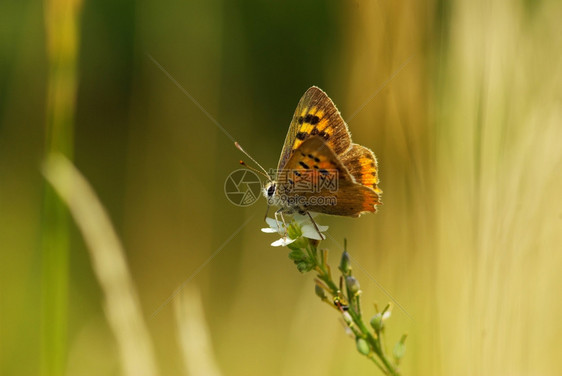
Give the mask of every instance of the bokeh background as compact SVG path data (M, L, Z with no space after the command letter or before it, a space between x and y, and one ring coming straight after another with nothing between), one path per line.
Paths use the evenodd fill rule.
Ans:
M562 375L562 3L556 0L395 2L394 0L307 1L176 1L3 0L0 4L0 373L3 375L117 375L124 371L114 333L105 318L104 295L95 276L90 255L75 222L63 210L41 173L41 166L48 152L61 151L75 162L105 206L125 250L160 375L378 375L378 370L356 351L337 316L314 296L312 274L300 275L287 257L287 249L268 245L276 239L259 231L264 225L265 200L247 208L234 207L225 197L223 183L243 155L194 100L267 168L275 166L297 99L313 84L327 91L347 119L355 141L373 149L378 156L384 204L377 214L358 219L328 217L317 220L329 226L332 239L325 242L335 267L345 236L363 292L363 307L367 318L374 312L371 302L383 307L391 298L380 289L378 281L396 302L386 335L389 347L407 332L407 352L402 365L403 375ZM192 299L181 294L161 307L183 282ZM181 312L192 318L182 340ZM202 346L188 346L191 334ZM176 299L187 299L183 309L177 308Z

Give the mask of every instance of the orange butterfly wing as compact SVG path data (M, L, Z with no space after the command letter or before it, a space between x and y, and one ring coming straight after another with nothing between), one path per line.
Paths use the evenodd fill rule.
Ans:
M350 148L343 153L339 155L341 161L358 183L371 188L378 194L382 194L382 190L378 186L379 181L378 174L378 166L376 158L373 152L369 148L356 144L352 144Z
M289 174L297 174L293 186L299 186L299 178L306 176L309 180L312 174L314 180L319 179L322 189L306 189L302 191L296 189L287 193L290 198L298 196L303 199L302 208L306 211L335 215L356 217L365 212L376 212L376 206L380 204L379 193L373 188L358 182L327 142L321 136L311 136L302 142L286 163L283 171ZM336 182L336 186L321 183Z
M336 154L342 153L350 147L351 143L351 137L347 126L340 113L333 102L324 91L317 87L313 86L307 90L300 100L293 116L283 147L278 165L278 170L284 169L289 159L301 145L304 141L313 136L320 136Z

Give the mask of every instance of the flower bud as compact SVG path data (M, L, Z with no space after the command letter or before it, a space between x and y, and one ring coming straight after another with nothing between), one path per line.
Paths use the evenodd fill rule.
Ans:
M370 323L376 333L379 333L383 327L383 318L381 313L377 313L371 318Z
M356 346L358 351L363 355L368 355L370 352L370 348L368 342L364 339L360 337L359 336L356 340Z
M405 343L405 342L407 335L403 335L400 341L396 343L395 348L394 346L393 353L394 357L398 363L400 360L404 355L406 350Z
M343 275L349 275L351 272L351 268L350 259L349 255L347 251L343 251L342 255L339 268Z
M301 273L305 273L310 271L315 266L307 260L305 261L304 261L296 263L297 270Z
M348 326L352 326L353 324L353 319L349 313L348 311L343 311L342 314L342 316L345 322Z
M317 283L315 286L315 292L317 296L323 300L326 299L326 295L324 289L320 286Z
M349 290L353 295L354 296L358 294L360 290L360 285L356 278L352 276L347 276L346 279L346 284Z

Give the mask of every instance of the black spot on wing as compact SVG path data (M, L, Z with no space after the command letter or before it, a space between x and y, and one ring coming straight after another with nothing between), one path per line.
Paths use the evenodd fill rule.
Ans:
M296 138L302 141L303 140L307 137L308 134L305 132L299 132L296 134Z
M303 168L308 169L309 169L309 166L305 163L303 161L299 161L299 163Z
M319 117L311 114L307 114L304 118L304 122L314 125L318 123L320 119Z
M328 140L330 137L330 135L324 131L320 131L318 134L318 135L326 140Z

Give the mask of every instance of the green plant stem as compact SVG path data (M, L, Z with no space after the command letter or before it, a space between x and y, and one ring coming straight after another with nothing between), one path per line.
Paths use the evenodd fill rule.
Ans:
M377 355L383 363L386 369L388 374L395 375L399 375L399 374L383 352L381 343L380 342L381 337L375 338L363 322L359 314L352 310L348 310L354 322L359 328L365 338L371 346L373 350Z
M334 296L338 296L339 289L337 285L332 281L331 277L327 271L321 266L317 266L317 272L320 272L319 273L318 277L327 284L331 291L331 292Z
M375 356L372 355L374 354L370 354L369 353L368 358L372 360L375 365L385 374L387 374L388 373L386 369L382 366Z
M331 277L330 273L325 266L325 260L323 260L323 256L321 262L318 261L317 252L317 248L313 246L313 250L309 244L306 249L307 253L310 258L314 260L315 265L315 269L318 273L318 277L327 284L331 291L332 295L337 295L339 290L338 286L334 283Z
M371 353L368 357L386 374L398 376L399 372L395 368L385 354L380 341L381 337L379 335L376 339L364 323L361 317L360 310L359 299L350 299L350 306L347 311L350 315L354 323L359 330L359 333L354 330L355 335L364 338L369 344L373 351L383 364L382 366ZM315 269L318 274L318 278L324 282L330 289L333 297L339 296L341 293L337 285L333 280L322 257L322 262L318 260L316 247L308 246L306 249L308 255L315 263ZM348 298L352 296L348 288L346 288Z

